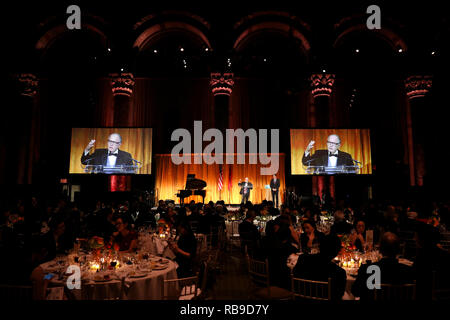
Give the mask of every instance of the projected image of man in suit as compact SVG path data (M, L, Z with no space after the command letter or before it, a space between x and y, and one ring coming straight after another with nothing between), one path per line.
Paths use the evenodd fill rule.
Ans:
M82 155L81 160L82 165L101 165L107 168L112 168L122 166L129 166L133 165L133 160L131 154L127 152L118 149L121 145L122 141L120 134L116 133L112 133L108 138L108 149L96 149L91 155L90 152L94 145L96 140L91 140L85 149Z
M303 165L308 166L321 166L330 167L349 166L353 166L354 162L351 155L338 149L341 147L341 140L339 136L334 134L328 136L327 141L327 150L318 150L313 154L311 154L311 150L314 146L315 142L314 140L310 141L303 155L302 160Z

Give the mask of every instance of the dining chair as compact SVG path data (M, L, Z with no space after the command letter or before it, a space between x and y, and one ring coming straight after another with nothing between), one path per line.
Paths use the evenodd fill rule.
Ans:
M328 281L320 281L304 279L299 278L295 278L291 272L291 291L294 299L298 298L310 300L314 300L327 301L331 300L331 278L328 278Z
M450 241L450 232L446 231L447 232L442 232L440 235L442 240L445 241Z
M201 265L201 268L199 274L199 292L197 298L202 300L206 298L206 293L208 281L209 273L209 265L207 261L203 261Z
M450 277L446 275L442 275L442 273L438 273L437 271L433 271L432 276L432 298L433 300L444 301L450 301Z
M439 242L441 248L448 251L450 250L450 240L441 240L440 243Z
M109 282L98 284L82 284L81 290L82 294L82 299L89 300L123 300L126 290L126 286L125 277L120 278L120 283L116 283L113 285Z
M196 298L200 293L200 288L198 287L199 277L198 279L198 273L194 276L182 278L164 280L161 289L161 294L162 300L191 300Z
M250 282L251 288L249 288L250 298L262 299L263 300L268 300L272 299L277 300L288 300L292 298L292 293L288 290L275 286L270 285L270 276L268 260L261 261L251 258L248 254L246 255L249 277L250 275Z
M402 256L405 258L414 258L417 254L417 245L415 240L413 239L407 239L401 244L401 248Z
M231 232L228 239L228 247L231 253L235 247L239 247L240 249L240 243L239 224L243 221L239 220L234 220L232 221L231 222Z
M203 246L205 245L205 241L206 241L205 235L201 234L195 234L195 235L197 242L196 252L197 256L200 256L202 252Z
M6 302L19 301L31 301L33 296L33 287L31 286L17 285L12 285L0 284L0 301Z
M416 296L416 282L412 283L404 284L381 284L381 289L377 289L373 290L374 301L406 301L415 300Z

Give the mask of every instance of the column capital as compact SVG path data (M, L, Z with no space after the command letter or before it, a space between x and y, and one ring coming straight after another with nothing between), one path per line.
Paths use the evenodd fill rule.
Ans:
M119 95L131 96L134 86L135 82L134 77L132 73L111 73L110 76L111 80L112 92L114 96Z
M230 96L232 92L232 89L234 85L234 74L232 73L211 73L211 77L210 84L212 92L214 96L221 95L225 95Z
M39 82L37 78L34 74L30 73L19 73L21 74L16 74L15 76L19 83L19 86L20 94L24 96L34 97L36 94L39 86Z
M411 100L412 99L420 97L424 97L429 91L432 85L432 76L426 75L415 75L408 77L405 81L405 86L408 98Z
M318 97L319 96L330 96L332 92L332 88L334 84L335 78L335 74L323 73L318 73L316 74L312 74L310 78L311 84L311 92L314 98Z

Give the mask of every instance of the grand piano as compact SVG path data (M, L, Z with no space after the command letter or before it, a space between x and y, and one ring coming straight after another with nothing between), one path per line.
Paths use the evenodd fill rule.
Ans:
M175 195L180 198L180 204L184 203L184 199L190 196L194 195L198 195L202 196L203 202L204 203L205 196L206 194L206 190L203 190L206 186L207 185L205 181L198 179L195 178L195 174L188 174L187 176L186 185L184 190L178 190L179 192Z

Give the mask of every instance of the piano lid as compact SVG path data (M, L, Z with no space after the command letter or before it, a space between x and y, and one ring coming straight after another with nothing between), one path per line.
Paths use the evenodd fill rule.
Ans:
M206 183L205 181L198 179L195 178L195 174L188 174L187 177L186 181L186 185L185 190L200 189L201 189L205 188L207 184Z

